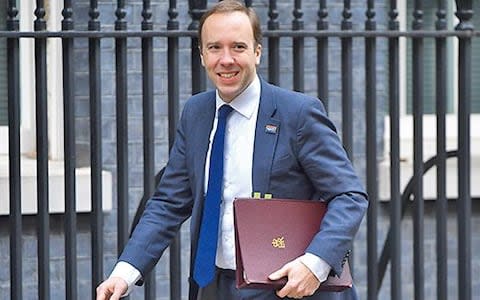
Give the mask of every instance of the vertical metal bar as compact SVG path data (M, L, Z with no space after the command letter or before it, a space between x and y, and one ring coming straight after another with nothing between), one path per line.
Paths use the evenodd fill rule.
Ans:
M168 85L168 131L169 149L171 149L173 145L175 135L175 131L177 127L179 115L179 41L178 37L168 37L168 72L169 76ZM179 251L171 251L170 256L170 299L181 299L181 256ZM170 0L169 17L167 24L167 30L179 30L179 23L177 19L178 13L176 9L176 0ZM180 248L180 243L179 236L175 239L176 247Z
M127 71L127 40L125 37L115 38L116 80L116 130L117 142L116 146L117 156L117 225L117 250L120 254L128 239L128 169L128 115L127 88L128 84ZM115 14L117 18L115 22L115 30L123 31L127 30L127 23L125 19L126 15L124 0L118 0Z
M293 90L303 92L304 90L304 37L294 37L293 40ZM294 19L292 22L292 30L304 30L304 23L302 18L303 14L301 4L301 0L295 0L295 7L293 11Z
M192 94L195 94L199 92L204 91L206 87L206 76L202 66L200 58L199 41L199 37L192 37L191 42L192 78ZM192 19L192 21L188 27L189 30L193 30L197 31L199 28L199 21L201 17L206 10L207 6L207 0L189 0L189 13Z
M447 217L448 210L446 192L446 161L447 157L446 150L446 126L445 122L447 91L447 41L445 37L440 37L436 39L436 101L437 143L436 147L437 163L437 172L436 177L437 183L436 214L436 250L437 272L437 300L447 300ZM437 30L447 30L446 9L446 0L439 0L438 5L436 27Z
M424 99L423 95L424 77L424 45L422 37L414 37L412 40L412 73L413 111L414 137L413 155L414 181L415 182L414 193L413 231L414 239L414 289L415 299L424 299L424 249L423 245L424 239L424 227L423 220L424 214L423 191L423 113ZM412 29L419 30L423 28L423 21L422 0L416 0L414 6Z
M353 161L353 99L353 82L352 75L353 71L352 54L352 37L347 37L345 38L341 38L341 54L342 64L341 62L342 76L341 82L342 90L342 141L349 158ZM347 31L352 30L352 25L351 18L352 14L350 9L351 5L349 0L344 0L344 8L342 14L343 18L341 24L341 29ZM354 251L352 251L352 255L349 257L352 273L354 273Z
M154 188L154 127L153 122L154 118L153 113L153 64L153 37L146 37L142 39L142 63L143 93L143 130L144 172L143 176L144 182L144 195L148 196L153 194ZM142 30L146 31L153 29L151 4L149 0L144 0L142 14ZM145 299L155 299L156 292L155 279L155 268L147 276L145 282L145 292L144 290Z
M329 66L328 61L328 37L319 37L317 40L317 81L318 97L323 103L328 114L329 107L328 92L329 87L328 80L328 70ZM320 7L318 13L317 30L328 30L329 25L327 20L328 12L326 4L326 0L320 0Z
M37 217L38 231L37 235L38 241L38 279L39 299L50 299L50 291L49 280L50 276L49 259L49 220L48 163L48 144L47 111L47 85L46 38L35 38L35 70L36 114L36 134L37 156ZM35 12L34 30L37 32L42 31L46 31L46 27L44 1L37 0Z
M367 218L367 245L368 249L367 254L368 271L367 275L368 281L367 298L372 300L377 299L378 276L377 259L377 232L378 210L377 204L378 186L377 151L377 109L376 86L376 37L365 38L366 98L366 129L368 134L366 134L367 145L366 149L367 163L366 169L367 179L367 192L369 196L369 202ZM365 28L368 31L376 31L376 26L374 4L374 0L368 0L367 5Z
M390 128L390 201L391 208L390 211L390 230L391 234L390 247L390 257L391 265L390 269L391 291L391 300L402 300L401 279L401 222L402 208L400 186L400 122L399 73L399 38L395 37L388 40L389 78L389 106ZM390 1L389 23L389 30L399 31L399 23L397 19L398 13L396 0ZM380 289L381 285L380 283L376 290Z
M268 37L268 79L272 84L279 85L280 81L280 60L279 47L280 41L278 37ZM279 14L277 8L276 0L269 0L269 9L268 13L269 17L268 25L267 26L268 30L279 30L279 24L278 19Z
M471 226L471 182L470 173L471 175L470 157L471 153L470 148L470 133L471 95L471 81L472 45L470 37L461 37L459 40L458 97L458 199L457 203L458 241L458 295L459 299L469 300L472 298L471 239L472 235ZM473 16L472 1L457 1L457 10L456 15L460 21L456 28L459 31L474 30L473 24L470 21Z
M9 143L9 209L10 253L10 296L12 300L19 299L23 299L22 292L22 223L21 200L20 148L20 85L19 54L19 38L7 38L7 49L8 99L8 121ZM16 0L10 0L8 3L7 16L7 31L19 31L19 21L17 17L18 11L16 5Z
M91 207L92 211L91 215L92 265L92 299L95 299L95 291L96 287L103 279L103 226L102 203L102 171L101 116L101 82L100 39L95 37L89 39L89 76L90 98L90 127L91 135L90 139L91 161ZM100 31L100 26L98 4L98 0L91 0L89 13L90 19L88 23L88 30L93 31Z
M341 66L342 72L342 141L350 159L353 159L353 116L352 99L353 95L352 80L353 65L352 67L352 37L345 37L341 39L341 56L342 62ZM347 31L352 30L352 25L351 18L352 14L350 9L351 7L349 0L344 0L344 8L342 14L343 18L341 24L341 29Z
M65 287L66 299L77 300L77 279L76 224L76 188L75 165L76 161L75 148L75 133L74 96L74 83L73 70L74 64L73 60L74 56L74 38L62 38L63 77L64 125L64 143L65 197L65 226L64 230L65 236ZM65 0L62 12L63 17L62 24L62 31L74 30L72 0Z

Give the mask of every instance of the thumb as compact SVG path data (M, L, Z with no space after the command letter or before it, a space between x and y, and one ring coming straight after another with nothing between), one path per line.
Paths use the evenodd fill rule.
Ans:
M289 264L285 265L280 269L270 274L268 277L271 280L277 280L288 275L288 265Z

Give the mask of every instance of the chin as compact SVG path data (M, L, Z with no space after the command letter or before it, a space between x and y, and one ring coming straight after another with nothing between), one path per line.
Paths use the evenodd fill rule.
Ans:
M228 101L226 100L230 101L236 97L240 94L238 90L237 89L233 90L229 90L221 89L220 87L219 91L219 95L220 94L223 100Z

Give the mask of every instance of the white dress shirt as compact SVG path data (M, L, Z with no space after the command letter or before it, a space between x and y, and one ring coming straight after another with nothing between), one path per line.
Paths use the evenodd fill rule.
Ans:
M252 169L255 133L261 89L260 79L256 77L254 81L238 96L228 104L234 109L229 115L226 126L224 156L224 182L221 206L219 229L219 236L217 248L216 265L221 268L235 270L235 241L233 221L233 200L237 197L251 197L253 192L252 181ZM327 277L331 268L323 259L309 252L299 258L301 262L309 268L322 283ZM141 277L140 272L126 262L118 262L109 277L121 277L126 281L129 287L126 296L130 292L133 286ZM216 113L212 130L210 134L210 141L206 159L205 176L205 190L207 190L210 154L214 135L217 125L217 116L219 107L226 104L220 97L217 90L216 97Z
M228 269L235 269L235 258L233 214L233 200L237 197L251 197L252 193L252 168L255 131L260 95L260 83L257 77L249 87L248 87L229 104L233 109L228 118L225 133L224 160L224 169L223 190L220 214L219 231L219 236L217 248L216 265L221 268ZM217 118L216 116L210 136L210 145L207 154L205 172L205 190L207 189L209 172L209 166L211 147L217 124ZM226 104L219 96L217 91L216 102L217 114L219 107Z

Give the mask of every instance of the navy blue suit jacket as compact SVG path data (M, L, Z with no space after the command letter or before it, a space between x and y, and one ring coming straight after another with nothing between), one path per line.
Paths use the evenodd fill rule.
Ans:
M313 97L279 88L261 80L261 95L255 134L252 177L253 192L269 193L278 198L311 199L322 199L328 202L328 211L322 223L321 229L309 246L307 251L320 257L330 265L334 272L340 272L343 258L351 248L353 238L367 209L366 194L342 146L333 124L328 118L320 101ZM185 104L178 128L176 137L165 172L153 197L148 201L145 211L132 236L119 259L127 262L134 266L144 275L152 269L177 232L181 224L191 216L191 266L197 246L197 239L204 200L205 161L215 114L215 91L209 91L192 96ZM190 299L195 299L197 287L194 281L190 280ZM266 130L267 126L277 130Z

